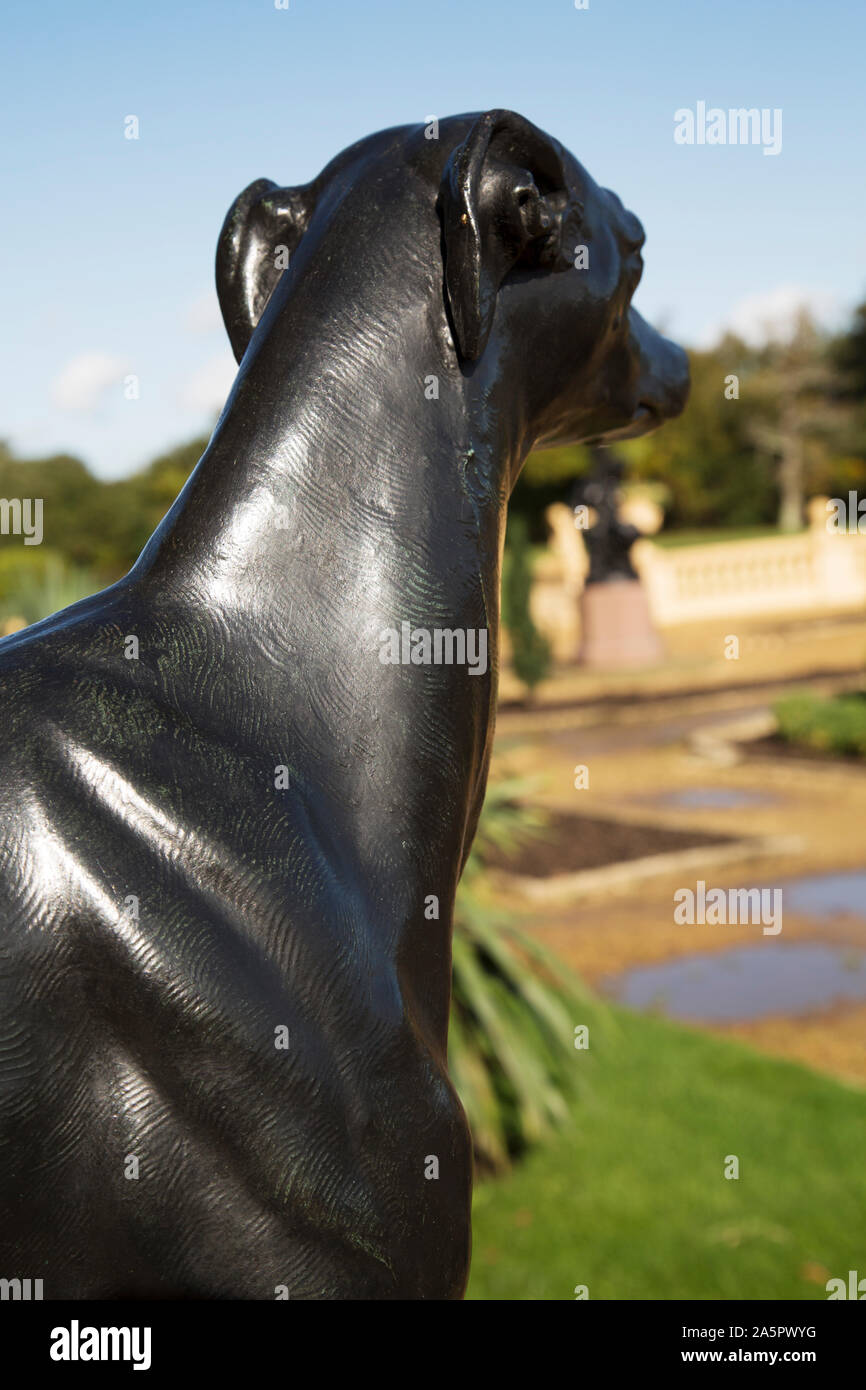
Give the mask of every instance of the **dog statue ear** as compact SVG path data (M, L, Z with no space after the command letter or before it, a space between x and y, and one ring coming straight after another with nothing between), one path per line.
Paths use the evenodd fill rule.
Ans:
M249 185L236 199L227 213L218 241L216 259L216 284L221 311L235 357L240 362L263 311L289 258L299 243L310 217L312 199L309 187L291 188L279 187L271 180L259 179Z
M477 119L463 142L454 149L443 171L439 201L444 240L446 296L459 353L468 361L480 358L492 326L498 290L509 270L522 261L529 265L551 265L559 253L558 214L565 200L565 178L559 146L525 118L506 110L491 110Z

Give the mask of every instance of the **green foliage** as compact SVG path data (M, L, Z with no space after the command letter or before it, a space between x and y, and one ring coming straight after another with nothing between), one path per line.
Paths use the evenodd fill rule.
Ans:
M0 447L0 497L42 498L44 545L73 569L84 566L98 576L94 588L117 579L131 567L150 535L174 500L205 447L207 440L200 437L161 456L141 471L123 480L104 482L95 478L81 461L63 454L40 460L19 460Z
M586 473L591 466L591 457L587 448L577 445L535 450L529 455L522 473L519 485L529 488L543 488L551 484L560 486L564 483L572 482Z
M509 501L509 518L520 515L526 519L531 542L543 545L547 539L546 509L553 503L567 501L576 480L588 471L591 463L589 451L583 447L575 445L533 451L529 455Z
M529 606L532 578L531 553L526 519L518 513L509 517L502 585L502 615L511 639L513 664L516 675L527 687L530 692L549 673L551 662L550 648L545 638L539 633L532 619Z
M749 527L776 523L784 491L844 495L850 488L866 490L866 408L863 401L866 378L866 304L856 313L850 331L831 344L804 316L790 340L753 348L731 335L712 349L690 352L692 390L685 413L650 436L620 445L632 478L652 478L667 484L670 496L666 526L673 529L692 527ZM726 383L734 375L738 380L738 399L726 398Z
M63 454L35 460L20 460L4 451L0 458L0 497L43 499L43 544L71 564L91 564L93 556L93 524L101 485L79 459ZM4 537L0 541L0 548L21 547L21 541Z
M588 994L574 975L541 946L516 928L511 915L493 905L485 889L484 854L492 848L512 849L543 828L544 818L518 801L526 786L511 781L491 785L458 895L453 946L453 986L448 1065L469 1119L478 1164L485 1169L503 1168L515 1156L570 1121L571 1105L586 1074L586 1053L574 1050L574 1027L587 1021Z
M477 1184L473 1219L473 1261L468 1298L488 1300L572 1300L576 1284L588 1285L590 1299L826 1300L825 1280L863 1267L864 1212L866 1208L862 1091L734 1042L655 1018L613 1009L617 1035L607 1040L590 1088L573 1107L575 1123L532 1152L507 1175ZM741 1181L723 1179L724 1157L739 1156Z
M835 374L835 396L841 407L840 423L835 440L835 476L831 483L824 485L822 490L830 495L841 495L850 488L866 494L866 302L856 309L847 332L839 337L831 346L831 359Z
M831 349L832 360L838 374L838 396L862 403L866 395L866 302L857 307L848 330L835 341Z
M99 579L90 569L71 564L55 551L42 547L9 546L8 540L0 549L0 626L13 619L23 620L25 625L31 624L97 591L100 587Z
M866 692L843 695L833 698L824 698L805 692L786 696L773 706L780 736L788 742L831 754L866 757Z
M670 500L666 524L672 528L715 526L743 527L774 522L778 495L773 457L757 450L747 434L747 421L754 408L747 395L749 376L757 370L757 356L736 339L730 338L712 351L690 353L692 385L689 403L684 413L652 435L618 446L633 478L656 479L668 485ZM740 400L725 399L725 379L734 374L740 378Z

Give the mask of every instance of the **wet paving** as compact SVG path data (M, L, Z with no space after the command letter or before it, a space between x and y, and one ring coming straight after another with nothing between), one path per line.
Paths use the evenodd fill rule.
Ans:
M839 1003L866 1000L866 953L851 948L810 942L786 942L776 939L714 953L685 955L651 966L634 968L602 982L604 992L633 1008L658 1010L676 1018L710 1022L742 1021L780 1014L796 1015L830 1008ZM844 915L866 919L866 871L828 872L785 880L773 886L782 892L783 910L823 922Z
M831 872L784 881L779 885L783 892L784 909L800 915L826 920L842 915L866 918L866 870L853 870L842 872Z
M604 992L622 1003L641 1010L654 1010L682 1020L722 1023L756 1019L776 1014L797 1015L828 1009L840 1003L866 1000L866 952L814 943L786 943L776 940L711 954L682 957L653 966L634 968L603 983Z
M703 786L687 788L663 794L652 798L654 804L672 808L695 809L736 809L769 805L779 799L768 794L743 788Z
M782 908L789 933L763 936L760 926L734 925L729 941L723 940L724 926L710 927L711 937L657 921L652 946L658 963L646 965L648 914L658 907L650 886L641 885L590 908L596 931L580 930L588 912L560 908L541 937L607 995L637 1010L654 1010L679 1020L735 1031L769 1051L866 1081L863 1039L866 1020L866 866L866 767L860 779L831 759L806 769L795 759L783 766L775 755L763 778L760 758L720 769L687 742L692 735L767 715L766 700L747 697L733 709L651 705L613 711L610 719L541 724L532 733L534 761L514 759L513 770L530 777L539 763L554 770L558 785L569 784L574 763L592 764L593 786L602 792L606 816L622 805L630 823L655 824L654 812L665 812L664 824L697 830L705 815L716 833L729 825L745 836L787 830L801 848L772 855L773 873L755 861L745 873L749 887L782 889ZM517 749L529 736L515 730L512 742ZM733 868L718 873L723 883L732 882Z
M680 743L691 734L704 729L723 728L735 717L739 718L768 714L768 707L764 701L744 704L735 709L685 711L672 715L665 710L647 709L643 718L629 723L613 723L609 721L562 729L538 736L538 741L545 743L553 749L565 749L582 757L605 754L618 755L632 750L661 747ZM503 746L507 746L507 733L503 740ZM519 741L519 736L513 736L513 741Z

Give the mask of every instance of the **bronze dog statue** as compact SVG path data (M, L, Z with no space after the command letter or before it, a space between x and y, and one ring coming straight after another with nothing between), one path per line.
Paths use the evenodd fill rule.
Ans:
M461 1298L470 1256L471 1137L446 1069L452 904L484 795L494 718L500 563L507 498L532 445L637 435L681 410L689 387L686 357L629 308L641 271L641 225L554 140L514 113L494 111L443 120L435 140L422 126L388 130L355 143L304 188L254 182L231 207L218 244L217 287L240 372L205 455L129 575L110 588L2 642L0 1182L0 1275L43 1280L45 1298ZM410 660L382 660L382 633L409 624L414 637ZM450 659L416 659L415 633L450 633ZM489 663L470 669L453 634L485 633Z

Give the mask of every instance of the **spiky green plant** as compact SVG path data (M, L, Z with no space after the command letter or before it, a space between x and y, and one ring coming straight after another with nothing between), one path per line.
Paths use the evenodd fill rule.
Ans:
M591 1053L574 1049L575 1028L592 1020L595 1041L609 1025L604 1009L564 964L517 926L514 915L494 903L484 865L485 851L491 848L510 850L543 831L545 817L520 801L526 784L509 781L491 785L474 845L458 893L453 950L453 986L449 1046L449 1068L470 1122L477 1162L484 1169L504 1168L514 1157L569 1121L575 1097L584 1083Z

